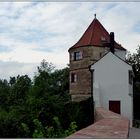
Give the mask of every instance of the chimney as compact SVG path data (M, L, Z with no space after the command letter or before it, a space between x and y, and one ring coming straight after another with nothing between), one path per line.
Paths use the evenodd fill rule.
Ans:
M110 51L114 54L115 49L114 48L114 32L110 32Z

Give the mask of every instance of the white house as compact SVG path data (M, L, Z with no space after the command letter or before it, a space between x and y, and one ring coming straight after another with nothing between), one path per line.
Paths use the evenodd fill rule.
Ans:
M90 66L90 69L92 73L93 81L93 98L95 105L95 107L103 107L112 111L120 114L125 117L127 117L130 121L130 125L132 125L133 115L133 75L132 66L126 63L124 60L117 56L117 54L113 54L112 52L108 52L99 60L95 63Z

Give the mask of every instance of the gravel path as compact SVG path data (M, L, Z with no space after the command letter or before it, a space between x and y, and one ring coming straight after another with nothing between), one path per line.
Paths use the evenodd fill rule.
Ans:
M136 128L132 127L134 128L130 128L129 133L129 139L140 139L140 128Z

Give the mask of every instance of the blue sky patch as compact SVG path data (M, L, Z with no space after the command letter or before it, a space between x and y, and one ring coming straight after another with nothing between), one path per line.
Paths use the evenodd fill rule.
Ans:
M38 63L44 58L45 58L47 53L49 53L48 57L48 61L55 63L59 66L63 66L68 63L68 49L78 41L90 23L94 18L94 14L96 13L99 20L103 26L107 27L107 31L113 31L116 35L118 41L130 52L134 52L139 41L140 35L140 17L137 15L140 15L140 5L134 2L133 3L123 2L89 2L91 3L83 2L61 2L40 2L36 0L33 2L14 2L0 3L0 51L1 57L0 61L13 61L29 63ZM13 74L18 71L17 64L12 64L13 68L13 71L9 70L9 68L6 74L4 68L1 67L0 76L2 77ZM28 72L32 72L32 68L30 66L28 69L24 68L20 71ZM128 28L124 28L126 24ZM131 23L127 25L131 21Z
M48 49L45 45L44 47L32 49L32 50L36 51L47 52L51 52L49 53L53 52L53 49L49 48Z
M132 30L135 32L140 33L140 21L138 22L133 26Z
M12 49L6 46L2 45L0 45L0 52L11 52L12 50Z
M111 3L113 4L109 4L106 9L107 10L109 10L117 6L117 4L115 3Z

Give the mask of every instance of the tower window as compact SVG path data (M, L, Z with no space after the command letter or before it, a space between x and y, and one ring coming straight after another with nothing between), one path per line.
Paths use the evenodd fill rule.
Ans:
M78 52L74 52L74 60L78 60L82 59L82 54L79 50Z
M81 53L79 52L75 52L74 55L74 60L80 60L81 58Z
M70 60L74 61L73 60L75 61L78 60L82 59L82 52L80 51L76 51L78 52L74 52L70 54Z
M77 75L74 73L72 73L71 76L71 83L73 83L77 82Z

